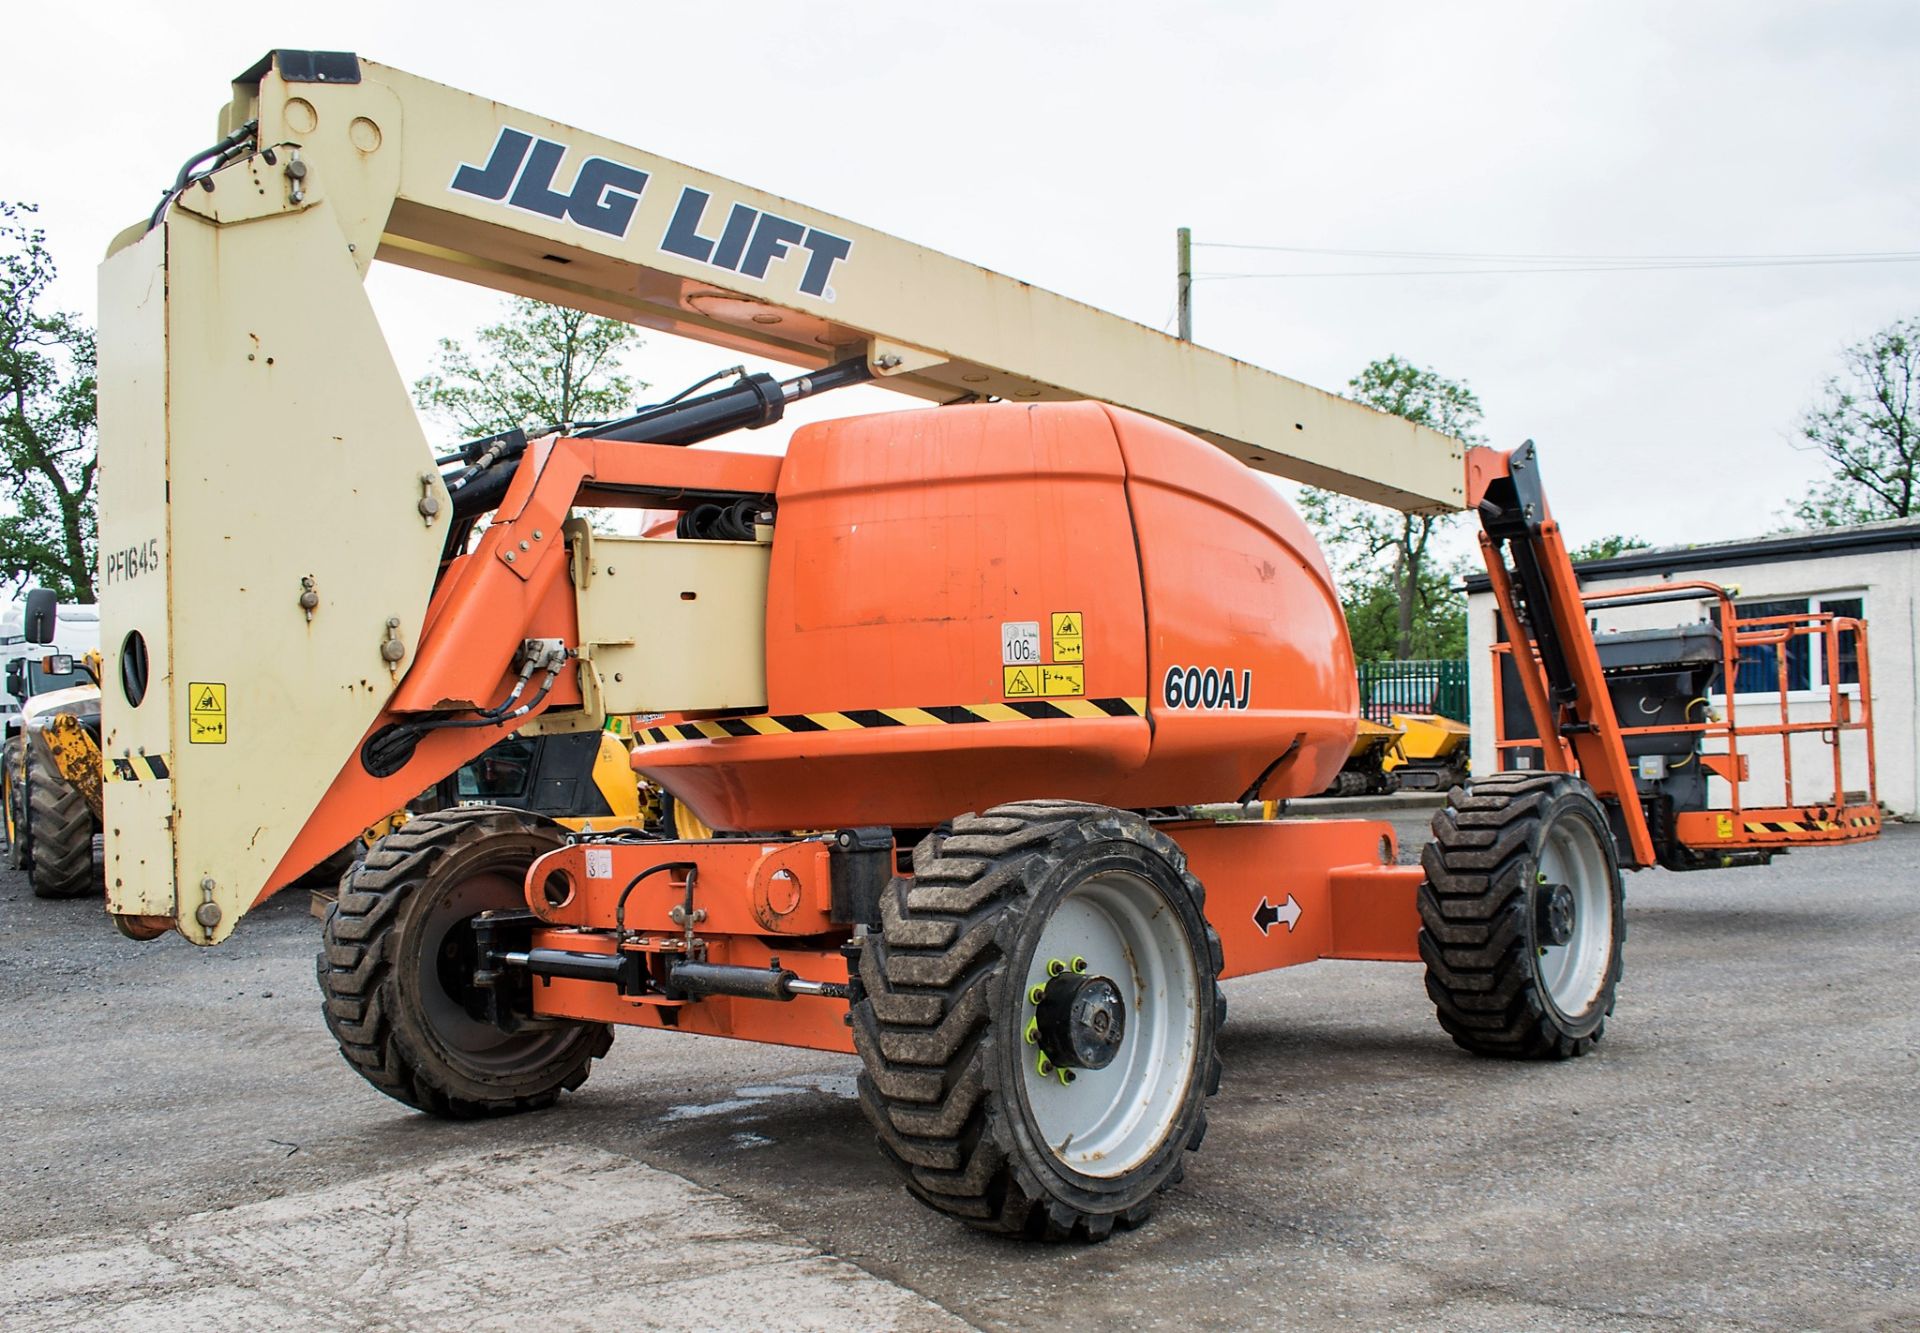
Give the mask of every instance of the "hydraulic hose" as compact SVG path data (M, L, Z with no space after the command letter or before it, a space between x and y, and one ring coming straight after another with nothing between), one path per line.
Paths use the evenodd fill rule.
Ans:
M617 420L579 428L576 437L688 446L740 429L756 429L780 420L788 403L872 378L864 359L855 358L781 382L766 374L744 374L727 388L697 397L686 397L698 384L667 402ZM448 481L455 521L477 518L498 506L511 482L514 469L529 443L525 431L513 430L470 442L441 461L447 465L463 461L469 465Z
M258 120L250 120L220 141L188 159L181 166L172 186L164 191L149 220L148 232L158 225L168 204L196 180L206 177L249 151L258 129ZM211 158L213 165L202 167Z
M766 373L745 374L725 389L677 402L671 401L622 419L580 431L581 437L686 446L739 429L757 429L781 420L787 403L836 388L866 381L872 377L863 357L844 361L817 372L780 382Z
M498 704L465 717L450 718L436 717L392 724L371 736L362 747L361 760L363 768L373 777L389 777L410 762L421 738L431 731L501 726L527 715L544 701L571 655L563 652L556 660L546 660L547 674L533 697L515 707L533 673L544 661L540 658L529 656L507 698Z

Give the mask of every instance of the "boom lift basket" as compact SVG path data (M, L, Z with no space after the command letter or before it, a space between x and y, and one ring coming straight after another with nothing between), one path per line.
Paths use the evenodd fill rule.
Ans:
M1590 592L1581 598L1585 609L1598 615L1638 606L1704 604L1701 620L1672 628L1611 630L1595 635L1598 655L1661 864L1675 871L1760 862L1795 844L1852 842L1877 836L1879 828L1867 622L1825 612L1744 617L1730 590L1711 582L1685 581ZM1543 752L1520 685L1513 645L1503 641L1492 646L1496 747L1501 771L1538 770ZM1797 646L1823 665L1820 689L1796 689L1788 670ZM1777 776L1768 774L1771 800L1753 800L1754 762L1777 756ZM1756 682L1765 701L1742 704L1739 683L1771 662L1773 678Z

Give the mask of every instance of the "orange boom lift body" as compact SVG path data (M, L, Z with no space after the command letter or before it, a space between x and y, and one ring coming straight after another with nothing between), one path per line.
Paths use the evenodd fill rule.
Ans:
M472 669L533 637L577 641L569 548L525 535L558 530L568 510L637 489L656 507L675 490L710 502L770 495L776 514L767 599L767 709L745 714L683 715L638 728L634 766L718 830L920 829L1037 793L1131 810L1281 801L1322 791L1349 752L1358 716L1355 669L1333 580L1311 534L1286 502L1208 444L1140 414L1093 403L956 407L832 421L798 429L784 459L562 437L528 455L480 544L446 568L407 684L369 730L368 742L406 717L408 698L501 697L512 685L505 668ZM868 914L836 880L895 871L893 846L842 834L569 847L544 857L526 876L536 947L586 954L644 955L660 975L692 949L710 962L828 977L842 970L849 927ZM1163 822L1206 883L1228 976L1331 957L1415 961L1417 867L1397 865L1392 827L1382 822L1226 822L1174 817ZM552 979L533 991L534 1012L851 1051L848 1025L820 1006L779 1007L672 995L671 985L620 988L587 976ZM318 847L498 736L479 729L431 733L402 770L381 780L350 763L293 846L284 875ZM691 941L672 913L704 912ZM539 711L578 700L557 684ZM1006 625L1035 626L1008 651ZM1295 920L1261 919L1292 900Z

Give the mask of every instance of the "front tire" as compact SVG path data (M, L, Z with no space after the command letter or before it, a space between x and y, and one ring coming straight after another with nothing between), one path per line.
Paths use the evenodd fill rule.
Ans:
M94 873L93 846L95 823L92 811L80 791L55 767L50 758L29 740L24 748L28 835L32 848L30 879L35 895L47 899L75 898L99 889Z
M1184 1152L1198 1147L1206 1127L1204 1101L1217 1090L1220 1069L1214 1041L1226 1007L1217 986L1221 945L1202 914L1202 893L1177 846L1136 814L1078 803L1033 801L960 817L915 847L913 878L894 878L882 900L882 926L864 938L852 1017L863 1068L860 1099L886 1156L921 1203L979 1229L1036 1238L1097 1240L1146 1220L1158 1192L1182 1178Z
M1418 946L1428 969L1426 983L1442 1026L1459 1046L1477 1054L1515 1058L1569 1058L1583 1055L1602 1039L1621 974L1625 928L1623 887L1612 835L1604 810L1584 780L1559 773L1498 773L1451 791L1449 807L1436 815L1422 862L1427 875L1417 897L1422 924Z
M30 864L29 824L24 771L26 738L22 735L8 739L0 765L0 810L3 814L7 842L6 863L11 869L26 870Z
M325 918L317 969L327 1023L348 1063L372 1085L404 1104L444 1118L469 1119L543 1108L586 1081L592 1061L609 1050L613 1031L603 1024L534 1020L510 1032L474 1016L468 1001L474 964L471 920L485 910L525 909L521 885L532 860L560 845L564 830L520 811L476 806L422 815L378 841L342 880L338 897Z

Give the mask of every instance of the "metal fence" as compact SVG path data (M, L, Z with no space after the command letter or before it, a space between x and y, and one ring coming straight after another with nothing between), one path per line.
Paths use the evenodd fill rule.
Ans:
M1431 713L1465 723L1470 722L1468 664L1465 658L1397 661L1369 661L1358 664L1358 678L1362 717L1385 724L1393 713Z

